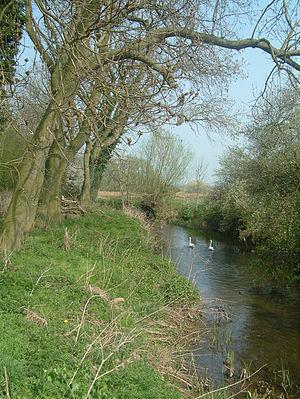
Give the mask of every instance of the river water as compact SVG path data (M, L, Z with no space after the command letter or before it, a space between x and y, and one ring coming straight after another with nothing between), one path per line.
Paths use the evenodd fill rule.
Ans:
M284 374L289 376L293 384L300 385L300 298L299 291L295 288L276 290L270 290L268 286L263 284L257 288L247 270L249 257L256 255L252 253L242 253L237 246L218 240L213 241L214 251L208 251L209 239L204 237L200 232L190 230L174 225L166 225L162 232L165 254L175 262L178 272L193 281L200 293L204 307L204 313L203 324L212 328L209 340L194 351L195 360L199 373L219 382L223 379L222 368L223 362L228 356L232 357L236 376L245 366L254 370L266 364L263 371L265 379L272 380L285 370ZM189 248L187 244L189 235L195 244L195 248Z

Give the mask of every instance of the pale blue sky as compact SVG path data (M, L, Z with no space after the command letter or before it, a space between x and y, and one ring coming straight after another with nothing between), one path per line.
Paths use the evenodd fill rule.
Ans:
M239 79L230 85L230 97L234 102L236 110L245 121L245 115L249 114L251 106L256 97L263 89L267 78L270 71L274 65L269 56L264 53L257 50L249 49L243 52L243 57L245 64L244 71L247 77L243 79ZM204 180L212 184L214 180L214 173L218 165L218 159L225 151L228 146L234 143L232 139L223 133L217 134L212 134L209 139L202 129L197 135L187 125L183 125L172 130L182 139L183 143L191 147L194 154L192 166L188 177L192 180L195 167L199 159L203 158L207 166L207 172Z

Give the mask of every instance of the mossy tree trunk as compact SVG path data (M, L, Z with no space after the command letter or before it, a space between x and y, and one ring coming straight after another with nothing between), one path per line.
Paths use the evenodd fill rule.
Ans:
M0 250L9 251L20 246L24 233L28 232L32 227L35 220L36 212L41 188L44 180L45 162L49 149L53 141L54 136L53 131L57 124L57 112L55 102L51 101L41 121L36 130L33 142L29 146L23 158L19 171L19 179L15 188L9 207L5 216L3 229L0 244Z
M106 148L100 150L99 155L96 150L92 152L91 157L90 173L91 177L91 202L93 203L97 200L98 194L103 176L105 170L114 150L118 144L118 140L117 140Z
M55 135L59 129L61 115L67 109L69 98L73 96L77 88L78 81L77 72L73 62L69 61L62 69L59 64L52 76L52 91L56 93L51 100L39 124L36 129L33 139L24 155L19 171L19 177L8 209L4 219L4 223L0 241L0 251L10 251L15 248L19 247L26 232L30 231L34 223L41 191L45 175L45 165L49 151L55 139Z
M91 126L94 118L93 111L99 104L102 93L98 84L96 82L89 99L90 107L86 108L79 132L71 141L67 148L64 143L65 142L57 141L53 142L46 165L46 172L43 192L40 201L40 211L42 215L46 217L48 221L53 222L61 221L61 193L64 176L67 170L68 165L72 164L78 151L83 147L87 139L91 133Z
M60 199L61 181L65 168L61 161L63 159L62 154L64 143L63 121L60 119L56 135L49 152L45 165L45 174L44 181L39 200L38 214L52 221L59 222L61 221L61 203Z
M83 207L85 208L89 208L91 203L91 185L90 164L90 160L92 148L92 143L89 139L86 143L86 147L85 149L83 163L84 179L80 196L80 200Z
M7 212L5 216L3 229L0 240L0 251L10 251L19 247L25 233L31 229L34 223L37 211L38 203L45 175L45 164L51 146L55 138L55 134L60 116L65 114L71 100L79 88L82 79L86 73L86 67L95 62L95 58L88 48L86 34L98 17L99 7L99 0L87 0L76 3L76 13L70 25L70 30L65 32L64 38L66 41L55 55L43 47L43 42L40 31L36 29L31 0L25 0L26 14L26 26L27 32L35 47L48 69L51 76L51 87L52 97L46 110L35 132L32 142L24 156L19 171L19 179L17 183Z
M98 132L97 137L93 142L89 141L84 156L84 182L82 187L81 196L80 196L82 205L86 207L90 206L96 200L103 174L108 162L112 155L113 151L117 145L124 130L125 123L123 114L117 113L109 129Z

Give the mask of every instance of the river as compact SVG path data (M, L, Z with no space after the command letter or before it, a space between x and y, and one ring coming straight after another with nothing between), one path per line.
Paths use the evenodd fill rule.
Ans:
M262 284L258 287L247 270L250 256L256 256L252 253L242 253L238 247L226 242L214 239L213 243L214 251L208 251L210 236L206 238L199 232L173 225L168 225L163 228L162 234L165 254L171 258L175 263L179 273L194 282L203 301L204 313L203 323L211 327L212 332L208 341L194 352L194 357L199 374L204 375L218 383L223 380L222 366L225 359L230 355L233 360L236 378L243 368L251 368L252 371L266 364L263 371L265 379L271 381L278 380L284 375L287 384L300 385L300 297L299 292L295 287L281 290L270 290L270 286ZM196 248L188 248L188 236L191 236Z

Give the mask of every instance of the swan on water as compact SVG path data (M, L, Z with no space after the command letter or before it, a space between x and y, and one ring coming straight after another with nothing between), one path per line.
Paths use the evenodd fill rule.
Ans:
M210 243L208 249L208 250L213 251L214 249L213 244L212 246L213 241L211 240L210 239Z
M194 248L195 246L195 244L191 242L191 237L189 237L189 242L188 247L190 248Z

